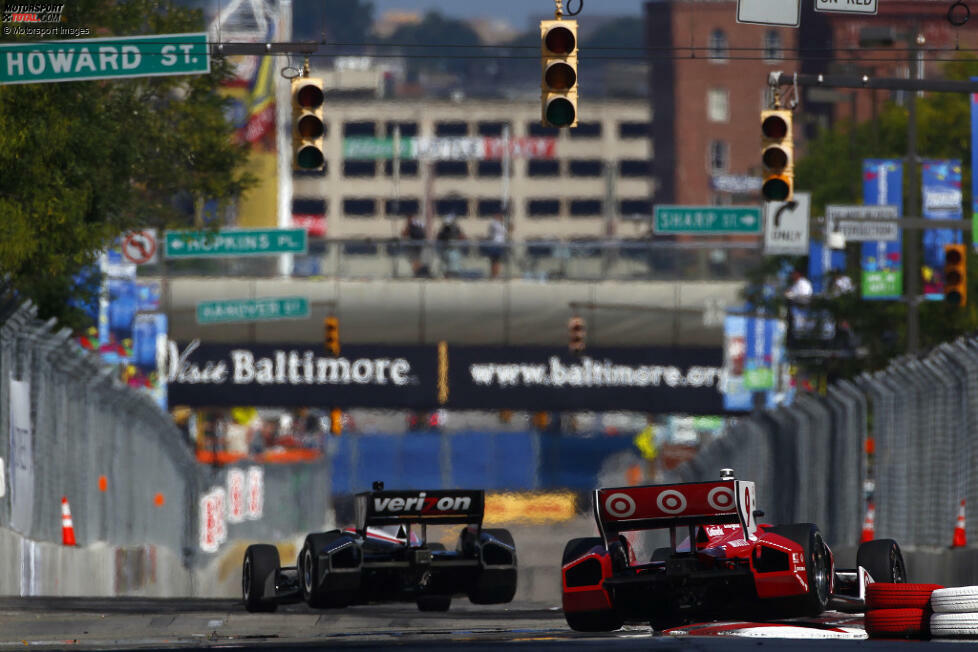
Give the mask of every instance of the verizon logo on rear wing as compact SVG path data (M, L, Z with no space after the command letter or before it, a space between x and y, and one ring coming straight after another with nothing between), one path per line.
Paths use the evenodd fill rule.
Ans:
M720 481L651 486L597 489L594 493L594 508L599 527L604 531L612 532L671 527L690 524L707 524L740 523L751 537L757 529L753 514L756 504L754 482L725 480Z
M407 522L453 524L481 524L484 513L484 490L434 490L432 491L376 491L358 494L356 498L357 523L359 527L395 524Z

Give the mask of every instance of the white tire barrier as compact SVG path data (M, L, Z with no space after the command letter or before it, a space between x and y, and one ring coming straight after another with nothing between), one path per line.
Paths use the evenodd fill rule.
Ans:
M961 636L974 637L978 636L978 613L934 613L930 620L930 632L933 637L952 637Z
M936 590L931 594L931 608L936 613L975 613L975 619L978 617L978 596L978 586L966 586L964 587L953 587Z

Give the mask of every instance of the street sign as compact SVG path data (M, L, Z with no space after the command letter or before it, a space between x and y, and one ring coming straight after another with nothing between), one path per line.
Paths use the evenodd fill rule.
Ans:
M37 41L0 45L0 84L40 83L191 74L206 74L210 72L210 57L206 33L184 33L176 34L68 40L64 41Z
M158 262L157 234L156 229L144 229L137 231L131 231L125 234L122 242L121 251L125 259L134 264L154 264Z
M811 193L795 192L791 202L767 202L765 206L764 251L765 255L807 255L809 248L809 230Z
M762 226L760 206L689 206L657 205L654 212L654 231L658 234L691 234L695 235L738 234L745 235L760 234Z
M836 230L843 235L846 241L897 241L900 237L900 229L896 221L872 221L838 220L835 223Z
M897 206L893 205L826 205L826 218L831 229L833 221L843 219L868 220L891 220L899 218L899 210Z
M196 320L199 325L220 324L234 322L246 322L308 318L310 314L308 298L302 297L284 297L235 300L224 300L201 302L196 305Z
M165 257L170 258L189 258L275 255L289 253L305 253L307 249L307 233L305 229L293 228L291 229L227 229L215 232L199 231L169 231L165 233Z
M770 25L778 25L798 27L800 23L801 0L738 0L737 7L737 22Z
M867 14L873 15L877 14L877 0L815 0L815 11L821 12L844 13Z

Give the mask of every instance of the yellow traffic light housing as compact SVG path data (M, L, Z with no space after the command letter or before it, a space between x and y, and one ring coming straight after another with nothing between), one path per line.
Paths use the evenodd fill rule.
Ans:
M307 77L297 77L291 81L293 149L293 169L302 171L321 170L325 163L324 143L325 127L323 116L324 95L322 79Z
M945 301L950 305L961 307L966 306L967 294L967 273L966 269L967 247L963 244L949 244L944 246L944 291Z
M578 355L583 352L586 346L586 324L582 318L578 317L571 317L568 323L569 348L570 352Z
M339 323L337 318L332 316L324 318L324 347L326 352L334 356L339 356L340 349Z
M541 40L541 120L543 125L561 128L566 127L572 128L577 126L578 81L577 72L578 62L577 20L546 20L540 22Z
M761 193L764 201L790 201L793 197L793 141L791 112L787 110L775 109L761 111L762 151L761 149L763 176Z

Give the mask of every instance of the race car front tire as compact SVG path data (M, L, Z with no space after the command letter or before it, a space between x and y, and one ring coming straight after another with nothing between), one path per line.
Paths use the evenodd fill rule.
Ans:
M323 590L318 581L320 560L317 552L334 541L346 535L337 530L328 532L307 535L304 545L297 561L297 567L303 599L312 608L338 608L347 607L352 597L344 592L330 592Z
M277 608L277 603L273 602L274 595L266 595L266 587L270 580L273 587L275 582L274 576L280 569L280 560L277 548L273 545L263 544L252 544L246 550L242 567L242 589L243 601L247 611L252 612L274 612Z
M623 620L615 611L606 611L565 612L565 618L570 628L576 631L585 632L607 632L616 630L621 628L623 624Z
M468 595L471 603L481 605L510 603L515 595L517 588L517 560L514 552L512 568L490 569L482 569L476 578L475 583ZM512 535L507 529L483 529L482 532L492 536L502 543L512 547L515 552L515 543Z
M862 543L857 550L857 565L867 570L875 582L894 583L907 583L907 573L906 568L899 545L893 539L878 539Z
M783 604L791 610L807 616L816 616L822 613L828 605L832 571L829 551L817 526L809 522L771 527L768 531L794 541L802 546L805 562L807 578L809 588L807 594L783 600Z

